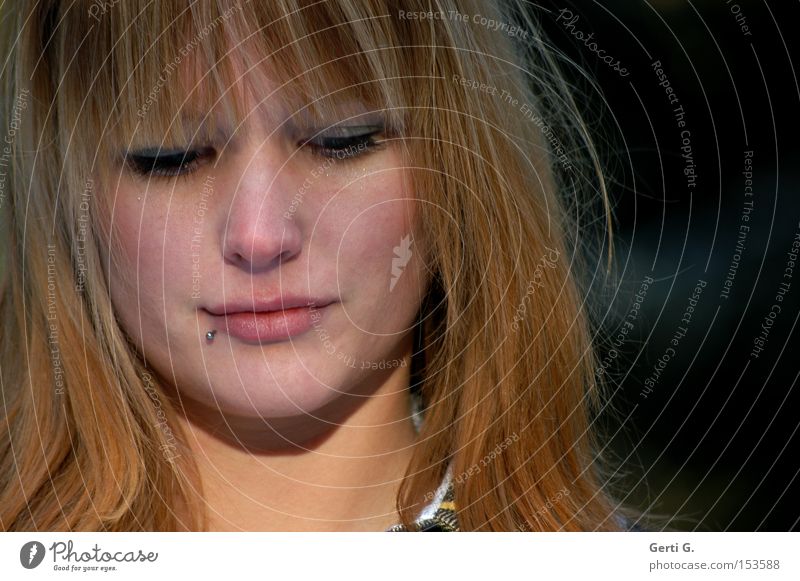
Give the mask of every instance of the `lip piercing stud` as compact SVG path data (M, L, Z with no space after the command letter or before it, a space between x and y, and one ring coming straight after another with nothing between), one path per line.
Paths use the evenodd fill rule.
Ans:
M206 333L206 339L209 341L213 341L217 332L216 330L211 330Z

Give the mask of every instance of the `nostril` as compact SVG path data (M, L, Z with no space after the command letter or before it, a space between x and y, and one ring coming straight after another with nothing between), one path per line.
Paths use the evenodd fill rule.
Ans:
M290 260L298 254L298 252L288 248L272 256L272 260L261 259L257 256L253 256L252 259L240 252L231 252L224 258L228 263L242 269L255 269L264 267L281 265ZM263 264L258 263L263 262ZM271 264L266 264L268 262Z
M285 250L278 256L278 260L279 264L281 264L287 261L297 254L295 253L290 250Z
M262 208L251 208L244 203L233 212L227 223L223 241L224 254L229 264L245 269L260 270L272 268L290 260L299 253L303 244L302 234L297 224L293 223L287 224L280 215Z
M234 266L241 267L246 261L242 255L238 253L229 253L225 258L226 261Z

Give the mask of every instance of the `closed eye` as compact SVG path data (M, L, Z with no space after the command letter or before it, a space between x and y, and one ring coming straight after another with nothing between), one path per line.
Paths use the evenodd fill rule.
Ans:
M202 147L189 150L176 150L148 149L129 152L126 157L126 162L130 169L139 175L157 177L169 177L187 174L196 170L201 165L214 159L216 153L213 147Z
M311 148L312 152L318 156L343 160L357 157L380 148L383 143L376 141L375 137L385 132L384 126L378 125L370 125L368 126L336 127L320 132L312 138L305 141L300 145Z
M189 174L205 163L213 160L217 154L213 147L201 147L187 150L168 150L157 148L150 148L128 152L125 161L128 167L136 174L147 177L171 177ZM355 158L381 148L382 144L374 139L385 131L383 125L370 125L366 126L336 127L317 133L313 138L302 141L300 145L311 149L312 153L321 157L343 160Z

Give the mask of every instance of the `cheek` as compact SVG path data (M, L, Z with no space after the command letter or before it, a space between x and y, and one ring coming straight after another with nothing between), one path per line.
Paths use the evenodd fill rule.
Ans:
M404 186L400 170L380 173L378 177L368 177L339 194L326 212L329 234L335 244L328 250L333 253L339 282L358 280L358 285L388 288L393 261L400 252L402 262L413 246L411 240L415 203ZM343 288L349 285L339 284Z
M337 261L340 268L374 271L384 271L390 267L392 259L398 251L405 255L405 251L396 247L405 246L404 239L409 240L411 232L410 227L409 204L401 201L389 201L376 204L365 210L348 223L347 229L341 234L341 247L338 252Z
M142 305L142 317L147 315L144 305L163 304L165 296L171 296L170 289L182 284L184 273L191 269L191 262L187 259L189 251L179 253L179 249L188 249L191 236L190 225L179 217L186 213L176 208L167 209L156 201L139 199L141 192L120 188L111 227L112 235L116 242L117 260L112 262L114 285L118 290L113 294L119 297L119 311L125 311L135 308L137 304ZM136 299L132 305L128 301L132 298Z
M420 242L414 235L417 203L409 193L410 188L404 186L400 170L385 173L382 179L370 180L353 192L343 192L340 203L332 204L327 222L328 236L326 255L335 265L337 287L343 292L349 321L363 331L370 333L395 333L406 328L409 317L413 317L424 290L425 279Z

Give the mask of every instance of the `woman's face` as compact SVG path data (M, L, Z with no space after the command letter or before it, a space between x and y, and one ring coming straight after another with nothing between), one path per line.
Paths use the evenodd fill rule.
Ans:
M310 415L345 394L358 391L408 363L402 359L411 347L411 330L427 284L421 241L414 238L415 201L396 141L384 140L382 115L367 112L348 120L357 104L350 102L339 118L313 123L271 101L254 105L242 126L227 128L214 139L173 150L133 149L116 169L110 229L119 242L121 257L109 262L112 300L120 323L140 349L148 365L174 386L184 401L240 418L289 418Z

